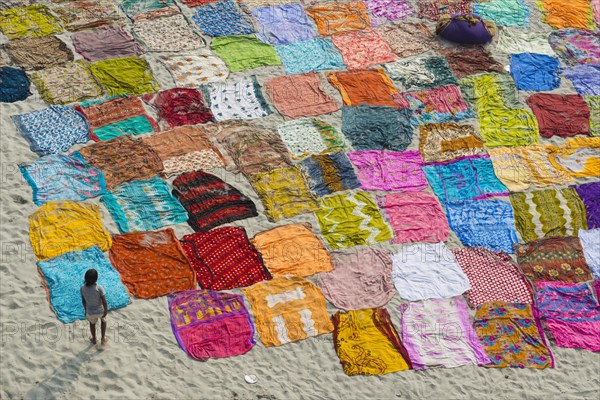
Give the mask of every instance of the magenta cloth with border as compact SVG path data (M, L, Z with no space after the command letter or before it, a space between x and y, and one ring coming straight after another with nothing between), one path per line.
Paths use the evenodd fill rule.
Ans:
M421 169L423 162L420 152L417 150L402 152L395 152L379 150L369 150L365 151L348 152L348 157L355 166L357 170L356 174L361 184L361 187L366 190L375 190L392 191L396 190L417 191L423 190L427 185L427 180Z

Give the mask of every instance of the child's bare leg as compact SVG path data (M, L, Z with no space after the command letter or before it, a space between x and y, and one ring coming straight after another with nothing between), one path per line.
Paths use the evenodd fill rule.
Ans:
M96 334L96 325L92 323L90 323L91 339L90 339L93 344L95 344L97 343Z
M106 328L107 324L105 320L101 320L101 344L105 344L106 342L105 334L106 332Z

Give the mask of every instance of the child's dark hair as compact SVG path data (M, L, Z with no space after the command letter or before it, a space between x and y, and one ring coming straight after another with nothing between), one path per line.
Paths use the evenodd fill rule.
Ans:
M98 272L94 269L90 269L86 271L85 276L85 286L90 286L94 285L97 281L98 277Z

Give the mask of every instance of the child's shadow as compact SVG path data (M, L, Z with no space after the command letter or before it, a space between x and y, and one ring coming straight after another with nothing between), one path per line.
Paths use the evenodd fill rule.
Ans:
M36 386L31 389L25 394L24 398L28 400L37 399L55 399L65 394L77 379L80 371L83 364L90 360L98 352L89 350L96 347L90 343L87 347L80 351L77 355L66 361L55 370L51 376L41 382Z

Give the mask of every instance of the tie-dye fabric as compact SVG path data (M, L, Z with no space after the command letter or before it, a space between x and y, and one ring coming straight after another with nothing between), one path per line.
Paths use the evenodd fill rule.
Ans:
M229 74L229 70L223 60L218 57L209 50L201 49L196 51L192 54L161 56L159 60L170 73L175 83L175 87L190 88L197 88L201 85L213 82L225 81Z
M352 165L345 154L341 152L331 154L313 155L301 161L300 166L308 178L308 184L313 193L319 196L324 196L339 191L343 191L358 188L360 184L354 172Z
M86 143L89 139L89 126L84 116L71 107L67 106L50 106L50 107L23 114L13 115L12 119L18 131L29 143L31 150L41 156L49 154L55 154L69 150L75 143Z
M449 225L465 246L484 247L496 251L502 250L509 254L513 252L513 245L518 242L517 233L515 227L515 220L511 204L505 201L489 200L467 200L449 203L445 204Z
M29 79L23 70L11 67L0 67L0 103L10 103L24 100L31 95L30 88L30 83Z
M90 70L90 66L84 60L79 60L63 65L49 68L35 72L31 75L31 79L46 102L50 104L67 104L101 96L103 91L95 80Z
M213 120L213 116L209 108L204 104L204 100L201 92L197 89L183 88L175 88L145 95L141 98L157 111L159 122L164 127L169 128L173 128L178 126L204 124Z
M6 10L0 10L0 31L10 39L14 39L28 36L35 37L50 35L62 32L62 28L59 20L52 14L47 6L34 4L23 7L13 8Z
M549 35L548 40L553 49L560 57L563 61L570 65L585 64L600 64L600 34L594 31L582 29L583 30L567 28L554 31Z
M592 13L589 0L572 0L568 2L564 2L560 0L541 0L536 2L543 13L543 21L555 29L565 28L592 29L595 27L592 19Z
M591 229L589 230L579 230L578 234L586 262L596 280L600 279L600 229Z
M98 272L98 279L97 284L104 288L108 310L114 310L130 305L130 300L126 289L121 282L120 277L98 247L94 246L86 250L69 252L57 257L44 261L39 261L37 265L43 276L43 284L47 291L51 307L61 322L68 323L78 320L85 320L86 317L81 298L80 288L84 280L84 276L87 270L94 269Z
M434 192L443 203L471 199L481 199L493 196L506 195L508 192L507 188L499 181L494 172L493 166L488 156L469 156L446 162L440 163L434 163L423 167L423 171Z
M540 134L544 137L548 138L554 135L562 137L573 136L579 134L590 135L590 110L587 104L580 95L573 94L569 95L557 94L538 93L527 98L526 102L533 112L538 122Z
M202 361L213 358L226 358L244 354L251 350L256 343L253 337L255 332L251 318L241 295L209 290L188 290L169 295L168 301L171 318L171 326L176 339L180 346L191 358Z
M502 251L497 252L481 247L454 248L453 252L460 266L468 278L471 287L466 293L467 300L472 308L478 307L487 302L508 302L534 304L533 291L531 285L515 263L510 255Z
M206 4L198 8L192 17L193 20L202 33L211 37L251 34L255 32L250 17L244 14L233 0L225 0Z
M387 73L399 86L402 91L416 91L430 89L441 86L456 85L458 82L447 62L445 58L434 54L425 54L383 65Z
M327 299L338 308L345 310L363 309L373 307L382 307L394 297L396 293L391 277L392 265L390 252L386 250L366 247L338 250L331 253L334 269L330 272L318 274L317 284ZM370 268L365 268L366 264Z
M264 42L276 45L281 45L310 40L315 37L315 33L301 5L299 4L287 4L283 5L256 8L251 11L256 20L258 27L258 31L257 36Z
M491 363L485 366L497 368L533 368L537 369L554 368L554 361L552 353L547 345L536 308L532 304L521 303L487 302L478 307L474 319L474 329Z
M276 222L280 220L315 211L318 207L316 202L301 171L296 167L290 166L256 174L250 177L250 183L263 202L265 215L269 221Z
M398 90L394 86L390 78L387 76L382 68L358 70L343 72L330 72L326 74L329 81L335 88L339 90L343 100L343 104L347 106L359 106L362 104L380 106L388 106L397 108L398 104L394 100L393 96L398 94Z
M394 25L386 25L375 28L381 37L389 44L393 52L401 58L404 58L424 53L432 49L439 49L440 46L436 39L428 28L426 24L420 22L418 23L405 23Z
M484 144L477 131L472 125L460 124L452 122L432 124L421 125L419 128L420 133L419 148L424 162L438 162L449 161L460 157L480 154L485 152L484 148Z
M394 152L379 150L373 150L369 151L359 151L349 152L348 156L356 168L359 181L362 189L367 190L396 191L394 190L407 191L416 191L423 190L427 185L427 181L421 169L423 162L419 151Z
M20 170L28 184L32 187L33 195L33 202L39 207L49 201L64 200L73 200L80 201L104 194L106 189L103 175L99 170L91 166L76 153L72 155L58 154L49 155L32 162L19 165Z
M520 54L514 54L511 56L510 69L511 74L515 82L517 89L521 90L538 91L547 91L555 89L560 86L560 64L557 58L541 54L531 53L524 53Z
M319 206L315 213L321 229L321 233L330 248L335 249L360 245L370 245L388 240L393 237L392 231L383 218L375 201L368 192L358 191L353 193L332 195L319 200Z
M384 150L403 151L410 145L413 133L413 127L410 122L412 114L410 110L405 109L399 110L393 107L381 106L373 106L365 104L361 104L355 107L342 107L342 132L350 141L354 149L361 150Z
M361 2L350 2L348 3L335 2L312 6L305 9L306 13L315 20L320 35L329 36L351 31L364 29L370 26L370 22L366 5Z
M203 95L205 100L209 103L212 112L215 117L216 121L254 119L264 117L272 113L270 108L264 98L256 77L252 75L253 76L231 79L221 82L216 82L202 86Z
M410 302L399 306L401 324L402 340L409 354L414 369L425 369L429 367L440 367L451 368L466 365L484 365L490 362L477 338L474 330L470 322L468 309L465 300L461 297L455 297L448 299L433 299L420 302ZM457 328L454 334L446 331L449 327Z
M565 69L563 73L572 83L578 94L585 95L591 95L596 96L600 95L600 65L587 64L572 67Z
M588 284L577 284L557 282L538 282L536 298L540 314L553 337L558 347L578 348L596 352L600 351L600 307Z
M600 182L594 182L592 183L586 183L575 187L576 192L584 204L587 221L589 228L600 228Z
M338 34L332 37L332 42L339 50L348 69L359 69L378 64L382 64L392 62L396 60L396 56L391 50L389 46L376 31L370 28L366 28L362 30Z
M405 19L413 15L414 11L411 7L409 0L362 0L366 5L370 15L371 25L374 26L382 25L388 21L395 22L402 19Z
M530 11L524 0L491 0L484 2L474 2L474 13L484 19L493 21L496 25L523 28L528 28L530 17Z
M86 60L92 62L112 58L135 56L142 55L144 51L127 30L119 26L106 26L95 29L79 31L71 36L75 50Z
M282 64L273 46L267 43L262 42L253 35L238 35L234 36L218 37L211 40L210 48L226 63L231 72L236 72L266 66L277 66Z
M69 48L66 43L55 36L44 36L40 37L30 37L12 40L4 45L14 63L26 70L38 70L53 67L72 62L74 58L73 53Z
M424 192L402 192L398 193L389 193L379 200L379 205L384 212L396 236L391 241L391 243L426 242L435 243L447 241L449 228L446 217L437 199L431 194Z
M584 205L574 188L565 188L563 189L549 189L529 192L511 193L510 198L515 214L515 224L523 239L528 242L544 237L556 236L577 235L579 229L587 229L586 212Z
M111 96L124 94L135 95L140 95L146 93L156 92L160 89L153 76L149 64L144 58L138 57L126 57L120 58L103 60L92 63L90 68L95 78L103 85L107 92Z
M408 108L413 111L413 117L410 121L416 125L449 121L458 121L473 117L473 114L465 100L463 98L459 87L455 85L450 85L418 92L403 93L394 97L396 101L401 108Z
M185 222L188 218L187 212L173 196L167 183L158 177L147 180L139 180L122 184L118 186L101 198L101 202L109 211L121 233L146 231L159 229L166 226Z
M275 49L284 67L286 74L291 75L317 71L345 69L345 65L339 52L333 44L331 39L323 38L314 38L314 39L283 45L275 46ZM310 53L310 57L306 56Z
M181 14L176 14L171 16L136 22L133 26L132 31L138 40L145 46L148 51L161 52L166 52L189 51L201 48L205 45L201 38L194 30L185 17Z
M301 159L313 154L331 153L340 151L344 149L344 142L340 135L334 127L324 122L317 119L297 119L280 124L277 128L279 135L286 146L291 156L295 159Z

